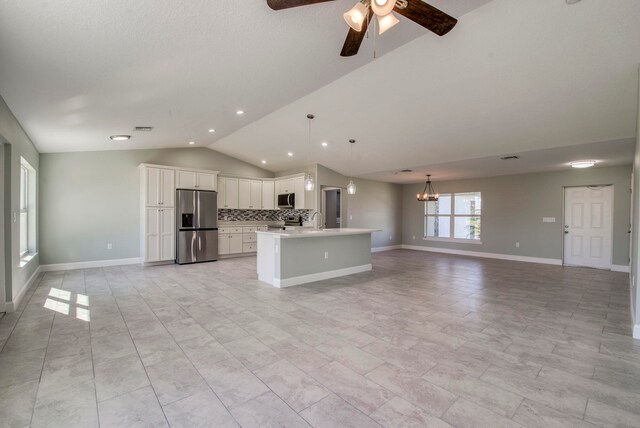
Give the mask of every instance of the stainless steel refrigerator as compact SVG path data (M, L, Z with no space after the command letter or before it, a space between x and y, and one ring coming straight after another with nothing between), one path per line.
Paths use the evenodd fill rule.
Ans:
M214 261L218 258L217 198L217 191L206 191L182 189L177 189L177 218L177 263L181 264Z

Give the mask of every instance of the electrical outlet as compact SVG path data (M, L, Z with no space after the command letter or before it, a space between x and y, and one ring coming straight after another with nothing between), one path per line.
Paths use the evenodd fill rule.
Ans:
M520 246L520 242L516 242L515 244L516 248L519 248Z
M392 235L389 235L389 239L391 242L392 238Z
M107 243L107 248L108 250L112 250L113 246L112 243Z
M327 259L329 258L329 253L327 252L324 253L324 258Z
M412 238L414 241L416 238L414 234Z
M351 214L349 217L349 220L353 220L353 216Z

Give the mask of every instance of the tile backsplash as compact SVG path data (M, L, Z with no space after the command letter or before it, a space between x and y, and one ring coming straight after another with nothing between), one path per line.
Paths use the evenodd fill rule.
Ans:
M255 210L233 209L218 209L218 220L223 221L284 221L285 217L290 216L301 216L304 221L308 221L311 214L312 210Z

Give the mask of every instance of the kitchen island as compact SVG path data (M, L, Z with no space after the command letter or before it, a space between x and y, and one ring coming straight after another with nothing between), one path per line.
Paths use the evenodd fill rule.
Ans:
M371 257L371 234L380 230L368 229L343 228L337 229L278 231L257 231L257 270L259 280L279 288L291 286L372 270Z

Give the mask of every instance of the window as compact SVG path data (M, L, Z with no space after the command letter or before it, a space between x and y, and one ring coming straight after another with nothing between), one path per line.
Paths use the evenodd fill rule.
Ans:
M19 212L20 230L20 245L19 249L21 258L27 258L36 252L35 244L36 240L35 233L36 233L35 220L36 216L35 203L36 186L35 171L27 161L21 158L20 171L20 208Z
M480 242L481 226L481 192L468 192L466 193L441 194L438 201L425 202L425 214L424 233L425 239Z

